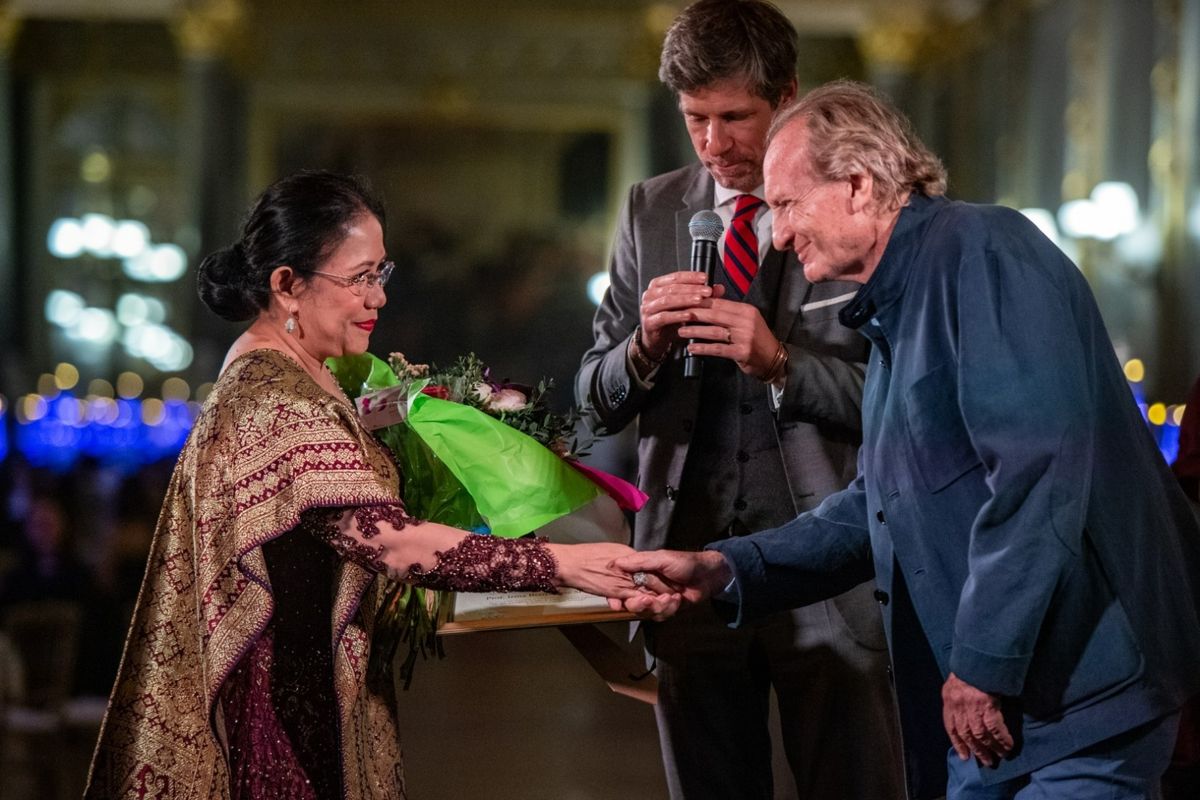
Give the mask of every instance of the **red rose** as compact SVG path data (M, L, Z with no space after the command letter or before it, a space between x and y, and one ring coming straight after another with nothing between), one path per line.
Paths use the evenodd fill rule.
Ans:
M440 399L449 399L449 391L447 387L439 385L434 385L430 384L422 388L421 393Z

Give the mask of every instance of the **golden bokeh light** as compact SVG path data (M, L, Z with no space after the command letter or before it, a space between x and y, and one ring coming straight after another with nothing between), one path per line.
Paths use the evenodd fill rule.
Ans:
M156 398L148 398L142 404L141 412L143 422L150 426L156 426L162 423L165 416L165 406L163 402Z
M37 393L47 398L51 398L56 397L59 393L59 388L54 375L49 373L44 373L39 376L37 383Z
M104 379L98 378L90 381L88 385L87 395L95 397L112 399L114 396L114 389L111 383Z
M161 392L163 400L186 400L190 394L190 386L184 379L177 377L172 377L165 380L162 385Z
M72 389L77 385L80 377L78 369L74 365L64 362L56 366L54 374L55 381L58 389L64 391Z
M48 411L49 405L44 397L38 394L28 394L21 399L16 407L18 421L24 423L37 421L43 418Z
M1161 426L1165 423L1167 416L1167 409L1164 403L1154 403L1147 409L1147 418L1150 423L1157 426Z
M117 380L117 392L120 397L127 399L135 398L141 395L144 389L144 383L142 378L136 373L127 371L120 374Z
M80 178L87 183L102 183L108 180L112 173L112 161L105 152L97 150L92 150L82 160L80 166Z

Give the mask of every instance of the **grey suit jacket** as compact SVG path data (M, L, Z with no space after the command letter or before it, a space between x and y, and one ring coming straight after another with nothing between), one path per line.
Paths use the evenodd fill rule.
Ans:
M650 498L635 520L634 546L644 550L665 547L699 402L699 383L682 379L683 350L678 347L656 375L653 386L647 390L630 376L626 367L626 348L639 321L640 296L654 277L689 267L691 240L687 227L693 213L713 207L713 181L699 163L633 185L623 209L610 262L611 286L596 313L593 324L594 346L584 355L576 383L576 396L587 420L599 432L614 433L638 418L639 486ZM789 348L787 383L776 414L776 432L796 513L815 507L823 497L848 485L855 478L857 449L861 439L861 400L868 346L864 337L840 324L836 313L853 295L858 285L838 282L809 284L793 254L772 250L766 257L785 261L774 317L774 334ZM840 596L836 601L856 639L880 650L885 646L877 609L868 589Z

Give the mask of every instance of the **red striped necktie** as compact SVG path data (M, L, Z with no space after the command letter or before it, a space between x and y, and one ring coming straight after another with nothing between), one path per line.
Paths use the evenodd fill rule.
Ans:
M723 258L724 270L731 286L734 299L742 299L748 293L752 282L757 273L759 264L758 238L755 229L755 220L757 211L764 201L750 194L742 194L737 197L734 214L725 238Z

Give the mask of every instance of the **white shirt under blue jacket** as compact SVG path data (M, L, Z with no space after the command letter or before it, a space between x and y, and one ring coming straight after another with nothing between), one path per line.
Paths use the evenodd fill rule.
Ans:
M1200 530L1136 407L1090 291L1080 272L1033 224L1011 209L914 196L902 211L878 268L841 314L842 323L860 330L874 344L863 400L864 436L856 482L782 528L711 544L728 558L736 574L736 620L829 596L875 575L892 653L906 743L922 796L943 779L948 742L941 725L940 686L950 671L978 689L1004 696L1007 721L1018 742L1012 754L983 777L985 783L1013 778L1177 709L1200 685Z

